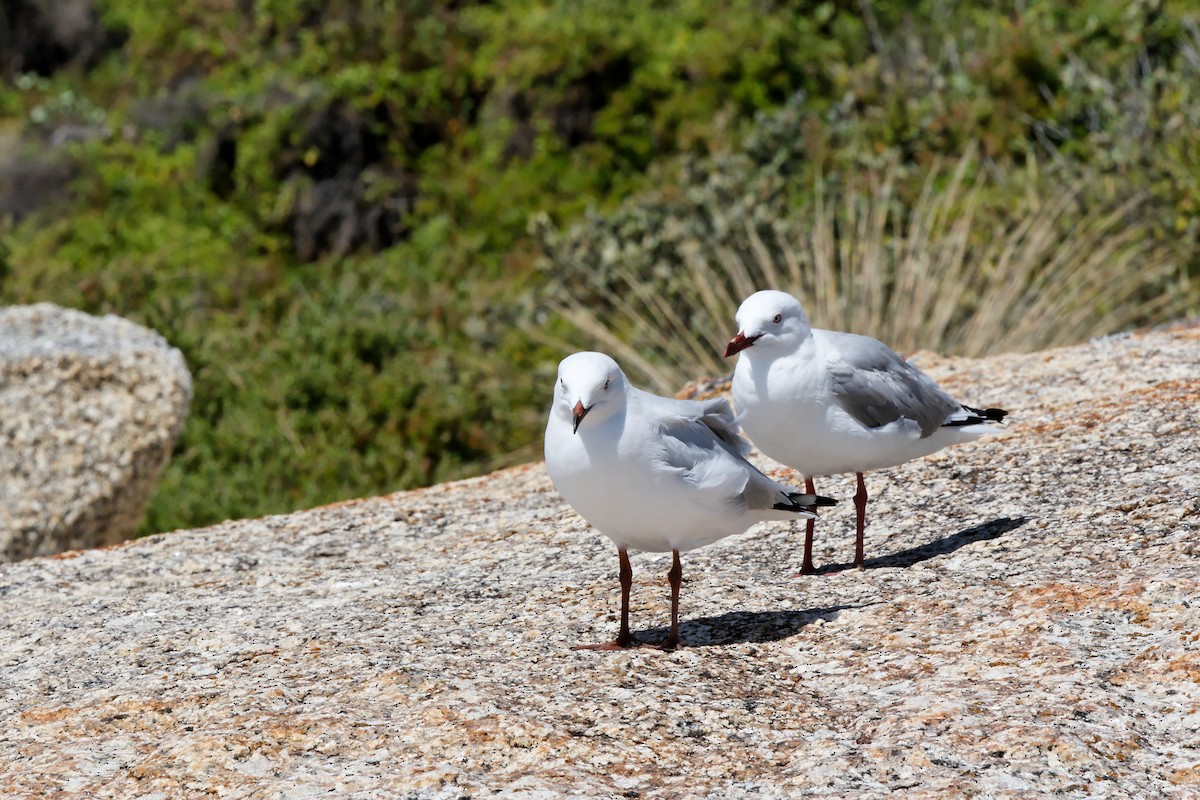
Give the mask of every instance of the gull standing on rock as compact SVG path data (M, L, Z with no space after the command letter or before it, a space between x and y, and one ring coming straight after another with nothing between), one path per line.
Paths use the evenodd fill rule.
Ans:
M798 492L767 477L744 458L749 446L740 436L727 400L685 401L661 397L633 387L612 357L596 352L578 352L561 361L545 436L545 460L553 484L578 513L617 545L621 588L620 630L616 641L580 649L615 649L635 646L629 627L629 604L632 576L627 549L673 553L673 564L668 576L671 589L671 622L669 636L660 647L669 651L679 645L678 610L682 572L679 554L743 531L758 521L815 517L815 507L835 503L831 499Z
M744 432L764 454L803 473L808 493L815 492L813 477L852 472L857 474L855 567L864 566L864 533L867 496L863 472L898 465L951 445L970 441L1000 430L989 423L1002 421L1008 412L997 408L975 409L956 401L933 381L878 340L865 336L810 328L804 309L796 299L785 292L768 290L754 293L744 301L735 316L740 330L727 346L725 357L741 352L733 377L732 392ZM814 574L812 559L813 520L808 520L802 574Z

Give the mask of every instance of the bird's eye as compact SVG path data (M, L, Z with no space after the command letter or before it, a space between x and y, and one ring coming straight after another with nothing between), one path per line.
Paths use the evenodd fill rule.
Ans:
M604 390L607 390L608 387L611 379L607 378L604 384Z
M777 324L781 322L782 318L782 314L776 314L773 319L773 322Z

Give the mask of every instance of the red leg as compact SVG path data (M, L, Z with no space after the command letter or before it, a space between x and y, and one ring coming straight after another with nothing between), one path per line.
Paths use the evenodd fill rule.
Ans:
M865 512L868 498L864 480L863 473L857 472L857 491L854 497L854 501L856 509L856 546L854 566L858 568L864 568L864 544Z
M634 641L630 631L629 619L630 613L630 597L632 582L632 570L627 551L624 547L619 547L619 555L621 595L620 628L616 643L621 647L633 647Z
M817 574L812 559L813 540L815 523L815 519L811 518L806 521L806 529L804 551L802 566L799 575L808 575ZM805 491L809 494L815 494L815 486L812 478L807 478L805 482Z
M605 650L613 650L630 648L636 645L630 631L629 620L630 597L632 582L632 570L626 548L618 546L619 564L619 574L621 589L620 627L617 639L612 642L593 645L579 645L572 649Z
M679 598L681 585L682 571L680 558L678 550L672 550L673 560L672 567L668 574L668 579L671 589L671 618L670 631L667 639L660 647L664 650L674 650L680 646L679 629Z

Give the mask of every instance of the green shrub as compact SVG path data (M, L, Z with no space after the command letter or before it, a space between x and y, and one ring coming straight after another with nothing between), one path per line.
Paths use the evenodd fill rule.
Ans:
M281 2L97 0L106 27L125 43L85 72L79 65L0 88L5 139L69 160L75 179L66 204L21 209L21 220L0 220L0 303L50 300L91 311L117 313L156 328L182 349L196 378L196 405L142 532L275 512L461 476L537 454L548 384L560 351L543 339L589 341L560 318L525 323L541 292L582 303L625 338L636 323L609 296L629 272L674 292L691 269L799 262L820 226L874 225L882 275L894 275L913 219L934 215L924 240L933 253L969 220L962 265L986 264L990 243L1011 242L1042 194L1063 206L1053 242L1118 242L1107 269L1141 256L1196 272L1198 39L1192 9L1158 2L1025 4L1019 14L985 3L684 0L639 4L553 0ZM589 214L580 233L528 236L528 220L538 212L562 231ZM678 308L687 330L710 334L701 297ZM66 123L92 126L90 141L57 148L55 133ZM554 271L535 269L542 245L557 259ZM839 282L859 259L830 261ZM950 166L974 152L957 184ZM1062 233L1075 220L1090 241ZM648 367L668 362L647 346ZM687 357L713 349L699 338Z

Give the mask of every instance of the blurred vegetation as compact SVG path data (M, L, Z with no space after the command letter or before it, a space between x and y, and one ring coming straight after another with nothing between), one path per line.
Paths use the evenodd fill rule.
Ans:
M157 329L184 352L196 380L193 412L142 531L147 532L276 512L456 478L538 454L547 387L561 352L548 341L596 342L553 309L584 307L602 315L622 292L614 266L667 285L690 265L684 254L718 241L757 259L727 235L726 220L749 214L774 257L800 251L803 220L825 219L834 231L860 216L817 213L814 203L870 203L872 188L890 182L880 241L905 228L920 208L972 221L963 247L981 257L1047 204L1055 187L1072 186L1064 230L1098 212L1119 239L1125 273L1152 255L1152 278L1131 289L1132 314L1112 316L1129 325L1195 307L1197 217L1200 213L1200 8L1189 2L1020 3L721 0L455 2L451 0L183 0L167 5L139 0L95 0L98 34L85 57L13 68L0 88L0 168L20 190L0 188L0 303L51 301L97 313L114 312ZM956 174L962 163L968 188L933 206L921 193L944 193ZM637 335L635 321L614 324L618 337Z

